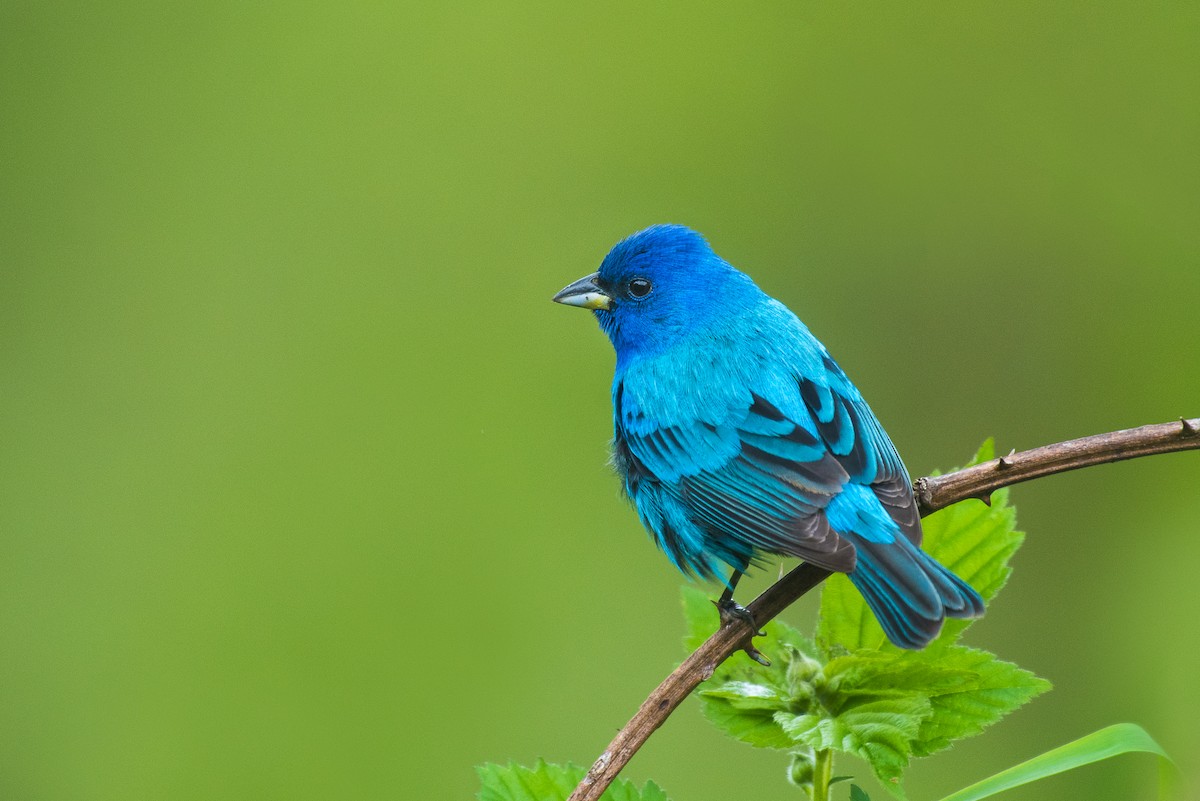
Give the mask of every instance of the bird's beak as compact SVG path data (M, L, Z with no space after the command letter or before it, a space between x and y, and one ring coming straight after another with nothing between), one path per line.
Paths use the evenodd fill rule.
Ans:
M555 302L595 310L608 310L611 306L611 297L600 289L596 282L598 274L594 273L578 280L561 290L551 299Z

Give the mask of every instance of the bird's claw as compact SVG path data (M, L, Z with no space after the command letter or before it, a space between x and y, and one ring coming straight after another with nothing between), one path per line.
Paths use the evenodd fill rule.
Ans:
M747 645L743 650L747 655L750 658L759 664L764 667L770 667L772 662L760 651L752 645Z
M747 638L743 651L754 661L765 667L770 667L771 661L752 645L751 636L765 636L765 632L758 629L756 622L751 612L746 608L730 599L723 599L713 602L718 610L722 628L737 621L746 623L754 634Z
M748 624L755 632L755 636L765 636L765 632L759 630L752 614L747 608L742 606L731 599L723 599L713 602L718 610L722 626L727 625L736 620Z

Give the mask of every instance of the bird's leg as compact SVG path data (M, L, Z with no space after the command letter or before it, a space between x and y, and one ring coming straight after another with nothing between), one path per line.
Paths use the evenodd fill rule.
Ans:
M759 630L752 614L744 607L734 601L732 597L737 584L743 574L740 570L735 569L728 580L725 590L720 597L714 604L718 610L722 627L731 624L737 619L748 624L755 636L763 636L764 632ZM770 661L751 644L749 636L743 651L755 661L764 666L770 666Z
M723 614L733 614L739 616L743 613L748 614L745 609L733 601L732 597L738 583L743 575L742 571L735 569L726 583L726 588L718 600L714 603Z

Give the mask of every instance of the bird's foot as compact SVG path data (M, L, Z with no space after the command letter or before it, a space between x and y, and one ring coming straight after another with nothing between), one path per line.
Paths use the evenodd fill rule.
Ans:
M712 602L717 607L722 625L727 625L735 621L740 621L747 624L756 631L756 636L764 636L764 632L759 631L752 613L745 607L730 599L723 599Z
M737 622L746 623L753 634L747 636L743 650L751 659L768 668L772 662L753 645L750 639L754 636L764 636L765 632L759 630L752 613L746 608L737 603L730 598L724 598L713 602L718 610L722 628Z

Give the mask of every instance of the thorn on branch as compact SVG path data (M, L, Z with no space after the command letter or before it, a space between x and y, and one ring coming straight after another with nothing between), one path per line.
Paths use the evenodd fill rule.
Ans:
M992 502L992 492L988 492L983 494L976 496L980 500L986 505L990 507Z
M1014 464L1011 458L1015 453L1015 449L1012 449L1007 456L1003 456L998 459L997 468L999 470L1005 470L1013 467Z
M1186 418L1182 417L1180 419L1182 430L1181 435L1187 437L1194 436L1200 433L1200 428L1199 428Z

